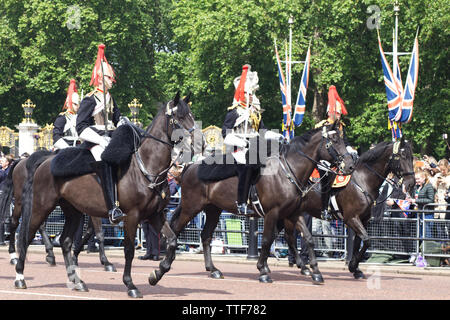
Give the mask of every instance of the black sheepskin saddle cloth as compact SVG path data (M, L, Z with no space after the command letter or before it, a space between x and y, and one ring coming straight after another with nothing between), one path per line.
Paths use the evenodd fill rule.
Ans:
M214 161L210 158L204 159L200 165L199 165L197 173L199 180L204 181L220 181L238 175L237 168L238 164L234 161L233 164L226 164L226 157L224 154L222 164L217 163L213 163Z
M27 159L26 166L27 171L35 172L35 168L36 168L40 166L41 163L54 153L51 152L46 150L38 150L30 155Z
M77 147L71 147L60 150L52 161L51 166L51 171L54 176L59 177L73 177L93 173L95 160L89 149L94 145L91 143L86 142ZM101 156L102 160L109 164L117 167L128 164L133 153L140 144L144 132L140 129L132 125L122 125L113 132L110 142Z
M51 163L51 172L54 176L59 177L71 177L80 176L86 174L92 173L94 170L91 164L95 162L94 158L87 146L88 144L83 144L78 147L69 147L61 150L57 152L57 154Z

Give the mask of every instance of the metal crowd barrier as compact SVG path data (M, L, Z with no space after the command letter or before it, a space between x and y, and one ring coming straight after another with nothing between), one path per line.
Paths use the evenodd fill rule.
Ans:
M450 258L450 250L446 253L441 250L441 246L450 246L450 220L429 218L425 215L440 213L450 214L450 210L436 210L441 204L432 203L426 206L420 211L411 210L408 217L400 218L389 217L392 213L401 212L403 210L387 210L381 221L369 220L368 232L371 239L371 247L368 253L378 253L403 256L407 257L422 252L425 257L436 258ZM262 233L264 225L263 219L259 218L254 220L232 214L227 212L223 212L213 235L213 251L225 253L246 254L253 257L257 256L257 250L261 248ZM328 222L313 218L312 229L316 253L340 259L346 257L348 230L341 220ZM178 241L180 251L187 251L192 248L201 246L201 238L200 234L206 221L205 213L201 212L192 220L180 234ZM123 243L123 227L119 225L110 225L108 219L103 219L103 229L105 236L105 245L111 247L120 247ZM54 237L62 232L64 224L64 215L58 206L50 215L46 224L46 229L50 236ZM288 248L282 231L277 237L272 248L272 252L279 252ZM142 230L139 228L137 233L136 244L141 244L145 243ZM174 207L167 211L167 220L171 219ZM297 238L297 247L301 247L300 238ZM255 229L251 230L253 220ZM87 223L88 217L84 216Z

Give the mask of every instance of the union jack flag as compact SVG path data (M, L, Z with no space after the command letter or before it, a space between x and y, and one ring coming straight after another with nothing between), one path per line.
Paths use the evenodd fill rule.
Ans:
M309 78L310 56L310 48L309 46L306 57L304 69L302 75L301 81L296 104L294 115L294 126L300 126L303 120L304 115L305 111L306 97Z
M407 217L409 213L410 212L406 211L410 209L410 202L406 200L394 199L394 201L399 207L403 212L401 213L405 216L403 217Z
M416 36L411 57L409 68L403 93L402 100L401 115L400 122L406 123L410 122L412 118L413 108L413 104L415 89L417 85L418 79L419 56L418 49L418 40Z
M398 82L399 78L395 77L386 58L383 50L381 44L380 37L378 33L379 51L380 49L381 61L384 75L384 79L388 103L388 107L389 115L388 113L389 120L394 121L399 121L401 116L402 99L401 86L401 77L400 80L400 87ZM400 74L399 69L397 66L397 73Z
M275 50L277 61L278 71L282 101L283 111L283 136L288 139L290 139L294 132L290 132L291 124L292 120L291 119L291 106L289 105L287 100L288 88L286 84L285 78L283 74L282 67L277 48L275 43Z

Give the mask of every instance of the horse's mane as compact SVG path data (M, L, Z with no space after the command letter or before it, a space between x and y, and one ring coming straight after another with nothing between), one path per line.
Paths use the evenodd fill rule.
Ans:
M301 136L297 136L292 139L289 144L283 146L281 150L281 152L286 156L289 151L298 152L302 152L305 145L311 140L312 136L322 129L323 128L316 128L308 131L302 135Z
M190 110L190 108L188 104L182 99L180 99L177 105L177 112L176 110L177 117L183 118L189 114ZM148 126L145 131L148 132L151 128L155 119L159 118L160 114L166 112L167 104L162 104L164 105L161 105L156 115L157 116L154 116L152 120ZM167 103L173 108L173 100L171 100Z
M360 162L371 163L375 161L382 155L383 155L387 147L391 146L391 142L381 142L374 147L374 148L369 150L365 152L359 157L358 162Z

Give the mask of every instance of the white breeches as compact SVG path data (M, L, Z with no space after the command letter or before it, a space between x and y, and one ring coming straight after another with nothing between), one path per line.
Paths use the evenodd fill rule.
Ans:
M101 155L104 151L106 149L99 145L95 145L95 146L90 149L90 150L96 161L101 161Z

